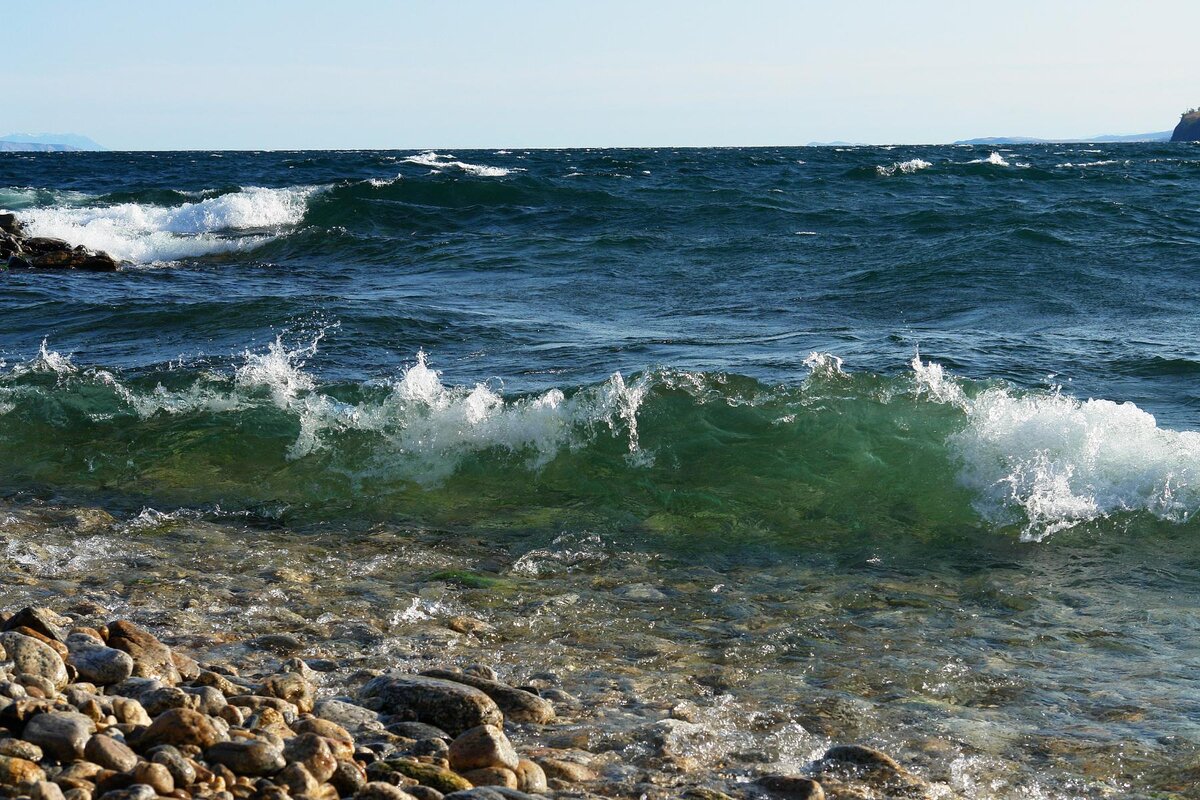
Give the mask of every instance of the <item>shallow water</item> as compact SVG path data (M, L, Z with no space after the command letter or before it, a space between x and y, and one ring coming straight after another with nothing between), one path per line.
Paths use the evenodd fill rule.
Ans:
M950 790L975 798L1193 795L1200 755L1194 511L1200 506L1194 298L1200 150L1174 145L903 148L415 153L2 154L0 201L38 232L108 249L134 263L116 275L0 275L0 528L10 604L72 595L179 633L187 645L222 656L262 633L295 633L310 656L337 659L326 690L353 688L356 669L486 660L514 679L550 669L584 702L559 734L587 737L618 782L648 768L682 783L704 774L733 785L762 771L804 768L829 742L874 742ZM446 628L461 613L495 626L476 638ZM661 720L673 714L695 720L665 736Z

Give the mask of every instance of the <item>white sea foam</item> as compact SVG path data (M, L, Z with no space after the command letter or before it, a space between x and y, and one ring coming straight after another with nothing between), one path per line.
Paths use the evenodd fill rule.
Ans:
M921 361L918 355L912 363L918 391L938 402L956 404L966 413L966 426L951 436L948 443L959 465L961 482L976 493L978 511L994 522L1011 522L1013 509L1021 511L1025 525L1023 538L1034 541L1075 525L1125 511L1147 512L1167 521L1184 521L1200 508L1200 433L1160 428L1153 416L1133 404L1092 399L1080 400L1055 392L1019 392L1007 387L994 387L970 395L959 382L945 375L940 365Z
M455 168L476 176L485 177L503 177L515 172L525 171L519 168L507 168L492 166L471 164L457 160L453 155L444 155L431 151L426 151L417 155L404 158L404 162L427 166L439 171L448 168Z
M296 187L276 189L249 187L239 191L176 206L161 206L137 203L127 203L105 206L58 205L25 209L18 213L32 235L54 237L109 253L118 259L142 263L165 261L257 246L284 228L300 222L307 208L307 199L317 190L313 187ZM263 231L258 235L244 236L247 231Z
M325 450L336 434L352 431L371 434L380 441L371 469L423 483L435 483L453 474L464 458L496 448L523 457L528 468L541 468L564 450L585 446L601 434L624 440L632 462L645 464L651 457L641 449L638 436L638 412L652 383L647 376L630 382L617 372L603 383L568 396L558 388L527 397L506 398L500 387L486 383L458 386L446 385L423 353L389 385L387 392L351 405L324 394L304 363L315 354L324 331L307 344L290 348L280 336L264 350L246 350L242 364L229 375L205 374L184 389L174 390L158 385L152 391L131 388L106 371L89 370L78 378L107 386L139 417L149 418L159 414L219 413L274 406L294 417L300 428L286 455L295 461ZM11 371L13 375L38 371L67 376L80 372L69 360L44 344L37 357ZM110 412L92 418L100 422L114 416Z
M844 375L843 364L843 359L830 353L813 351L805 359L802 364L809 369L810 375L827 377Z
M891 176L899 174L912 174L932 166L931 162L918 158L900 162L896 162L889 166L876 166L876 173L882 176Z
M1123 162L1116 160L1101 160L1097 161L1076 163L1066 162L1058 164L1055 167L1062 168L1088 168L1118 164Z
M993 151L985 158L972 160L967 162L969 164L988 164L998 166L1010 166L1009 162L1005 160L1003 156L998 152Z

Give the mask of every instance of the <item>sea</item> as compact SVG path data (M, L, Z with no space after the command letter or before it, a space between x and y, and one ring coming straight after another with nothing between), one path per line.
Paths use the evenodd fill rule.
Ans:
M1200 146L1159 144L266 152L0 153L0 208L15 212L29 232L105 251L126 263L118 273L0 271L0 576L9 604L86 598L219 649L238 638L284 631L354 669L482 658L515 679L550 670L582 701L575 717L619 784L641 768L738 787L765 772L805 773L831 742L879 746L950 795L977 798L1200 797ZM463 637L442 623L465 614L491 632Z

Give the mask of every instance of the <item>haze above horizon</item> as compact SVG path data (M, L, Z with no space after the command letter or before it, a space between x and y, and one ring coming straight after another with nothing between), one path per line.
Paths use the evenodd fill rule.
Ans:
M1183 2L1015 3L976 9L940 0L919 0L900 6L873 1L842 6L762 0L731 4L619 1L593 7L517 0L509 4L343 2L334 14L326 2L236 3L218 0L194 7L125 0L103 4L53 0L7 7L8 59L19 79L9 84L5 127L11 131L79 131L114 149L300 149L608 146L780 145L837 140L902 143L943 142L995 134L1051 138L1168 130L1184 108L1196 105L1194 32L1200 28L1200 6Z

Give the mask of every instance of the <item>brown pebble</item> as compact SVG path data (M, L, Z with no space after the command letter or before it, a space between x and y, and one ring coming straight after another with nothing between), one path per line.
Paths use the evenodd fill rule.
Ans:
M584 765L553 758L534 758L535 763L541 767L547 779L555 779L570 783L585 782L595 780L598 776L594 771Z
M465 778L476 786L501 786L512 789L518 789L518 779L514 771L506 768L498 767L480 768L459 773Z
M173 791L175 787L173 778L170 772L164 765L151 762L140 762L133 770L134 782L151 786L158 795L166 795Z
M93 763L107 769L122 772L130 771L138 763L138 756L125 744L112 737L104 735L97 735L90 738L84 749L84 757Z
M529 759L520 759L516 771L517 787L520 791L532 794L538 794L546 792L548 787L546 775L541 767Z

